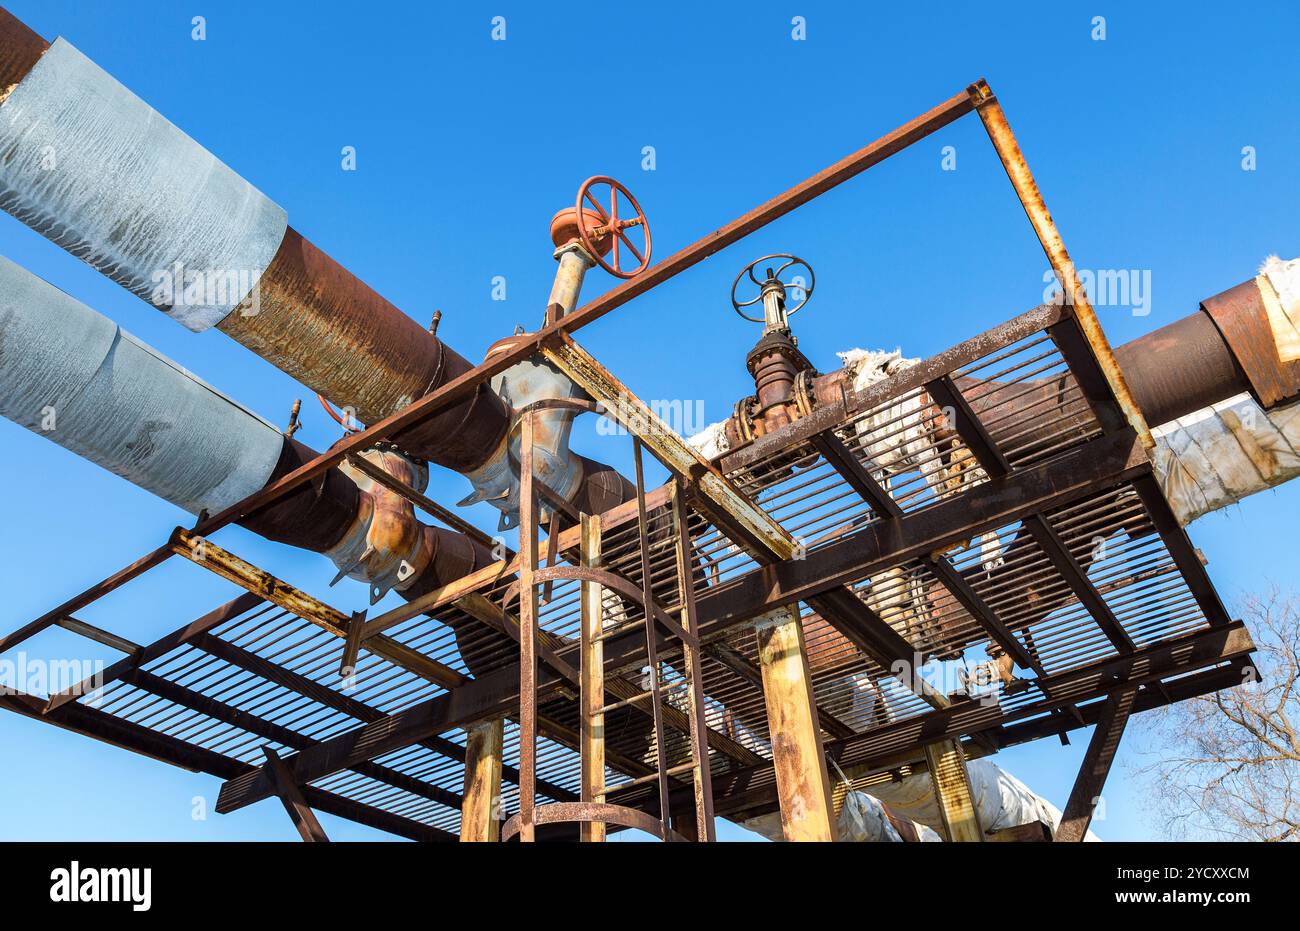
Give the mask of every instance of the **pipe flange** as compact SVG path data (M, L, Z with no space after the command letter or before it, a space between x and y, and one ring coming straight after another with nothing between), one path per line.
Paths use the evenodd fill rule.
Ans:
M796 374L793 385L793 399L795 403L798 417L802 418L811 415L817 403L813 380L818 376L818 372L812 368L806 368Z
M736 425L738 433L740 437L741 445L747 444L753 441L755 437L755 430L754 419L757 413L758 405L758 400L755 394L741 399L736 404L733 411L733 421Z

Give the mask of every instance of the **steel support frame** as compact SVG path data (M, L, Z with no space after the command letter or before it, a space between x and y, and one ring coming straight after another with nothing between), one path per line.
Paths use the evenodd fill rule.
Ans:
M775 564L738 579L723 593L706 593L697 599L701 640L716 638L735 625L918 555L930 553L959 540L1038 511L1050 503L1066 504L1150 470L1149 461L1131 433L1091 441L1055 460L991 481L985 494L968 501L945 501L891 522L871 524L858 533L808 554L805 559ZM512 712L518 705L519 668L503 667L452 691L393 714L389 718L327 740L301 754L300 764L313 780L343 767L361 753L379 754L485 717ZM263 779L242 777L223 787L217 810L231 810L266 796L270 784ZM604 640L605 666L619 669L644 657L644 642L632 632ZM559 673L542 668L538 689L553 688L564 680Z
M556 338L574 332L740 240L974 110L970 89L954 96L721 227L571 313L556 318L535 333L381 421L340 441L323 454L217 514L203 517L192 531L204 537L255 513L349 458L469 397L494 376L532 356ZM0 640L0 653L15 646L167 560L175 552L169 543L156 549Z
M546 636L537 625L537 586L558 578L576 577L581 581L580 668L576 673L564 662L549 656L548 666L579 684L581 779L582 799L578 806L552 805L545 817L555 819L559 811L568 812L580 821L583 840L603 840L606 822L619 816L604 800L604 713L614 707L635 706L648 697L657 759L652 772L632 780L636 784L654 781L660 803L654 834L664 840L682 838L672 827L673 812L668 808L669 779L685 769L691 773L696 813L693 835L700 840L714 841L709 752L698 638L691 632L696 624L685 503L681 494L672 494L675 562L679 580L680 621L674 621L655 603L649 559L650 545L641 437L633 436L641 587L638 593L621 584L621 577L600 567L600 518L579 513L576 524L581 537L579 570L539 566L538 528L541 500L554 498L533 473L534 409L521 411L520 479L519 640L521 649L519 695L521 781L535 775L539 655ZM610 584L627 596L638 595L644 616L645 643L651 683L648 694L627 695L619 676L606 680L603 659L603 598ZM657 655L660 628L681 642L687 686L686 728L692 755L689 767L670 767L667 759L664 722L667 710L660 689L661 664ZM519 812L507 822L505 831L524 842L535 841L539 810L533 793L521 784ZM553 527L548 562L557 558L558 529ZM612 705L603 704L608 691L622 697Z
M1071 307L1126 418L1144 443L1151 442L1144 420L1130 398L1093 312L1001 110L987 85L980 81L931 110L697 242L571 314L556 319L527 339L372 427L341 442L330 451L215 516L202 518L192 534L199 539L247 516L378 441L471 395L485 380L541 350L561 343L573 332L853 176L973 110L977 111L1054 269L1061 280ZM53 624L65 622L76 611L181 551L173 540L0 641L0 653ZM1186 562L1190 545L1174 553L1181 567ZM448 688L472 688L462 680L445 684ZM709 476L687 473L692 482ZM1177 534L1164 528L1166 542Z

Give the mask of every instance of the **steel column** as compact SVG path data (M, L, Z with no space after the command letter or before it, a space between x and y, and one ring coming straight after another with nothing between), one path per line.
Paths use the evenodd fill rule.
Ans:
M834 808L799 614L793 609L780 609L761 619L756 628L776 780L780 802L783 833L787 841L836 841L837 835Z
M504 718L495 718L466 728L466 752L460 838L461 842L495 842L500 840L502 764L504 727Z

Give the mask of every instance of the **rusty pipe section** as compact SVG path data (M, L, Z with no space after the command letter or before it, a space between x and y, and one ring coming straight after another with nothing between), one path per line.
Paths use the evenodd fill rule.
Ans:
M582 512L596 515L635 496L633 484L612 468L574 453L569 445L574 412L562 409L546 409L534 414L533 447L534 476ZM587 395L553 364L538 354L498 374L489 382L493 392L515 412L543 400L586 399ZM558 266L547 305L547 319L558 318L574 311L587 273L596 264L578 239L575 207L560 211L553 219L550 228ZM518 525L520 437L518 433L501 441L487 462L467 474L475 491L459 503L463 506L486 500L501 512L498 530L510 529ZM518 334L495 343L488 351L486 359L514 348L526 335ZM587 210L588 218L594 221L596 216Z
M351 408L362 422L376 423L473 368L472 364L342 267L290 227L259 283L255 312L240 310L217 324L221 331L341 407ZM509 407L485 385L474 396L392 436L393 442L412 455L465 474L482 467L500 446L509 427Z
M194 331L214 326L314 390L370 422L381 420L473 366L288 226L284 211L61 38L50 45L6 12L0 21L0 148L0 207ZM464 472L480 467L495 451L509 426L508 408L484 386L475 397L393 437L412 455Z
M1271 257L1256 277L1204 300L1198 311L1118 347L1113 351L1134 400L1141 408L1149 425L1166 424L1246 392L1264 412L1300 399L1300 259L1285 262ZM738 414L698 435L698 445L713 457L745 446L756 434ZM852 393L855 364L810 379L810 401L813 407L834 403ZM1028 391L1017 403L1025 409L1040 409L1058 389L1055 379L1043 380L1039 391ZM892 374L899 354L883 354L882 375Z

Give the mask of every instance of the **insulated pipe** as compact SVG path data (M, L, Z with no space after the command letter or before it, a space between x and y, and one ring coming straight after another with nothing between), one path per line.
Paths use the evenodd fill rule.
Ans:
M472 368L471 364L287 226L285 212L60 38L50 45L5 11L0 12L0 150L9 154L0 165L0 206L193 330L215 327L367 423L381 420ZM513 512L505 439L511 416L510 404L484 385L470 398L392 436L392 441L410 455L466 474L476 490L469 500L489 500L508 515ZM628 483L607 467L567 452L567 426L557 438L555 482L578 508L595 513L626 499ZM573 308L589 260L572 249L563 252L551 302Z
M473 367L469 363L287 226L285 212L61 38L50 46L6 12L0 18L0 115L0 206L192 330L218 328L308 386L370 422L382 419ZM495 451L509 426L509 409L484 386L477 395L392 438L413 455L465 473L483 464Z
M7 259L0 256L0 414L194 514L220 511L319 455L121 329L118 325ZM334 470L239 523L268 539L329 555L341 572L370 584L372 603L393 587L410 599L493 562L490 550L463 534L419 523L409 502L345 468ZM376 449L365 454L387 471L421 489L428 472L393 451Z

